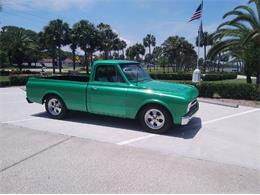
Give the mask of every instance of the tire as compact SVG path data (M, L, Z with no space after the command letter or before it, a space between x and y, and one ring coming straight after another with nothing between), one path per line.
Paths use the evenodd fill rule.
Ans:
M140 123L144 129L145 131L156 134L162 134L166 132L172 127L173 123L173 121L171 115L167 109L166 109L162 106L154 104L155 105L149 105L143 108L140 113L138 118Z
M60 97L53 95L51 95L47 97L45 103L45 108L47 112L51 117L51 118L58 119L63 119L65 117L67 110L65 105L61 98L58 98Z

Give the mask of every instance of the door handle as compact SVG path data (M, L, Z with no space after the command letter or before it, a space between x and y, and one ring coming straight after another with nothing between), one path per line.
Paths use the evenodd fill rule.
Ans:
M95 87L91 87L91 91L92 90L96 91L98 89Z

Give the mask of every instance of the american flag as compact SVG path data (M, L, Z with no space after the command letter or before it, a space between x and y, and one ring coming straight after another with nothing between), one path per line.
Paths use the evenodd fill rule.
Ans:
M203 1L202 1L198 8L197 8L195 12L189 21L190 22L194 20L200 19L202 15L203 3Z

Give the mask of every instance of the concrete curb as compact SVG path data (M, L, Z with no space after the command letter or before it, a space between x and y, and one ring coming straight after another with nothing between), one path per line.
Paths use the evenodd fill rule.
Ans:
M210 100L198 99L199 102L208 103L218 105L230 107L237 108L240 106L237 104L230 103L217 101L215 100Z

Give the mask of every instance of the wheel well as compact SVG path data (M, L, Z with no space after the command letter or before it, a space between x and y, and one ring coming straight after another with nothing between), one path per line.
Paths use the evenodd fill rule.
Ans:
M159 103L146 103L148 104L144 104L138 111L135 117L136 118L138 118L139 115L144 108L148 106L155 105L163 107L169 114L171 117L173 121L173 117L171 113L168 108L163 105Z
M58 95L54 93L49 93L45 95L44 96L42 99L42 104L44 104L47 98L51 96L55 96L59 98L59 99L63 101L64 105L65 105L65 104L62 98Z

